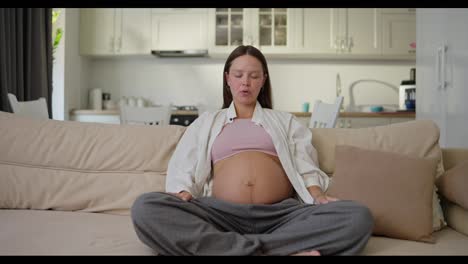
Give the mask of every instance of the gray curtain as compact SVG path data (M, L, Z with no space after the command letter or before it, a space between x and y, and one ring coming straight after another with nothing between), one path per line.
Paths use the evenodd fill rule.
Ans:
M49 117L52 116L51 102L52 98L52 8L0 8L0 15L0 111L12 112L7 97L7 93L12 93L16 95L19 101L24 101L35 100L41 97L45 97L48 105Z

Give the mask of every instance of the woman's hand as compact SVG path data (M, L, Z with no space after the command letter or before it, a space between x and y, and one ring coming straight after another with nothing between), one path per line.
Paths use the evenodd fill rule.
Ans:
M307 188L309 189L308 190L315 201L314 203L317 204L326 204L329 202L337 201L340 199L330 196L329 196L323 193L322 189L318 186L311 186Z
M190 201L192 199L192 195L188 192L186 191L182 191L178 193L174 193L170 192L168 193L176 196L181 199L185 201Z
M318 204L328 204L326 203L331 202L338 201L339 199L334 197L323 194L322 194L317 197L315 197L315 203Z

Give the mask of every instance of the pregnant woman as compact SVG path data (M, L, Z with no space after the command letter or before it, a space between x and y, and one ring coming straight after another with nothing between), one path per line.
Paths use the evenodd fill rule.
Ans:
M328 176L318 168L317 153L312 144L312 135L310 130L299 122L292 114L272 109L270 78L266 60L263 54L254 46L239 46L228 56L223 72L223 106L221 110L203 113L187 128L169 162L166 181L166 192L145 193L137 199L132 207L132 219L137 234L141 241L162 255L351 255L360 253L365 246L372 232L373 220L368 208L354 201L340 201L325 194L329 181Z

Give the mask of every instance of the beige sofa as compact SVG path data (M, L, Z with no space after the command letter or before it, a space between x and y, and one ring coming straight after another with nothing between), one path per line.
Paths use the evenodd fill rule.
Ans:
M168 127L119 125L47 120L34 120L0 112L0 255L60 255L64 254L79 255L148 255L157 254L140 242L136 236L129 215L129 210L135 198L142 193L153 191L163 191L167 163L186 127L172 126ZM448 225L433 234L436 244L373 236L364 251L364 255L468 255L468 210L449 202L443 202L444 216ZM428 121L414 121L384 127L364 129L315 129L313 143L319 153L320 165L328 174L333 172L333 145L348 143L386 149L411 148L406 144L401 144L400 135L408 134L407 130L419 129L421 139L428 133L429 141L438 139L438 132L427 132ZM443 153L444 170L449 169L464 160L468 160L468 150L445 149ZM419 151L420 155L439 153L438 145ZM369 138L374 138L374 146L368 143Z

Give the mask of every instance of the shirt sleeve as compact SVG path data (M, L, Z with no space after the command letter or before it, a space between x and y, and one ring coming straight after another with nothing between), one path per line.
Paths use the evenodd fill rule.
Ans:
M189 192L193 195L197 192L195 186L195 172L199 157L198 156L197 148L199 139L200 129L204 119L206 118L207 112L198 117L194 122L189 125L178 143L174 152L169 162L167 171L166 182L166 192L172 192L177 193L184 190Z
M314 185L319 186L324 193L328 189L329 183L329 176L319 168L317 151L312 144L312 132L305 126L294 116L292 116L290 131L290 143L294 149L293 150L293 158L296 165L296 168L303 179L307 188Z

